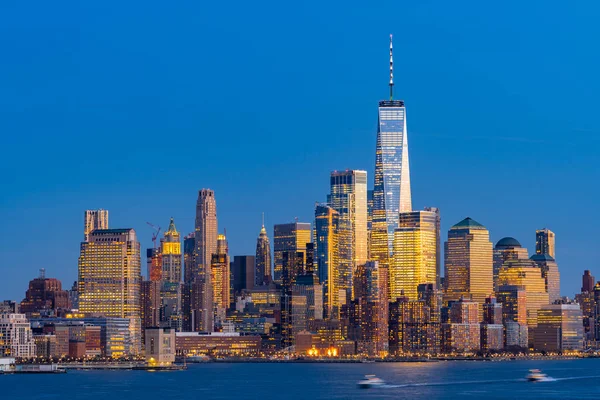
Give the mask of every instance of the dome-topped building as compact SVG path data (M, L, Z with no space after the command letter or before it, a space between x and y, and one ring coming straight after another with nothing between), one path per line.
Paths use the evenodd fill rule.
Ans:
M494 248L493 264L494 278L494 289L497 290L498 286L498 274L500 269L507 260L527 260L529 256L527 249L523 247L518 240L512 237L504 237L497 242Z
M506 237L501 239L496 243L495 247L496 249L503 248L512 248L510 247L518 248L522 247L519 241L512 237Z

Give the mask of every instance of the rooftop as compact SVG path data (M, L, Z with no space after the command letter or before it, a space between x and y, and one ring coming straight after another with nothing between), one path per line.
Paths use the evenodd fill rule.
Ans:
M462 229L466 228L475 229L486 229L484 226L469 217L467 217L458 223L454 225L451 229Z
M496 243L495 248L499 248L522 247L519 241L512 237L506 237L501 239Z
M547 254L535 254L531 256L530 259L534 261L555 261L555 259L549 255Z

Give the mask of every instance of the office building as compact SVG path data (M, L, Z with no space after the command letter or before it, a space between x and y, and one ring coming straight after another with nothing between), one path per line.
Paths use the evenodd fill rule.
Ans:
M0 357L15 357L30 358L36 356L36 346L33 337L30 323L24 314L0 314Z
M489 239L489 232L484 226L470 218L466 218L449 229L448 240L445 244L445 287L447 300L459 300L462 296L471 297L473 301L483 305L485 298L493 294L493 263L492 244Z
M78 280L79 290L79 312L86 314L129 319L134 352L141 349L140 291L141 275L140 245L134 229L112 229L102 230L96 229L89 234L89 241L81 243Z
M530 328L537 326L537 312L543 306L549 304L549 297L546 291L546 284L540 268L531 260L515 259L517 260L507 260L499 272L499 287L506 285L517 286L521 287L525 290L526 296L527 324ZM501 298L499 293L498 298Z
M161 265L162 276L161 277L161 322L163 326L172 326L180 330L182 315L182 306L181 302L182 298L182 258L180 234L176 229L173 218L171 218L169 226L160 243Z
M546 254L555 259L555 233L548 229L544 228L536 231L536 254L542 255Z
M176 351L178 355L185 355L189 356L205 354L210 354L216 356L258 356L261 350L261 337L258 335L243 335L237 332L233 333L214 332L209 334L195 332L187 333L180 333L178 332L175 339L176 343Z
M545 281L545 285L549 298L550 303L561 299L560 290L560 275L556 261L548 254L535 254L530 259L535 262L537 266L541 269L542 275Z
M213 326L214 307L213 304L213 286L211 282L211 277L212 273L211 268L212 255L216 253L217 249L217 240L218 232L217 215L215 195L214 191L207 189L200 189L196 206L195 237L196 250L194 255L195 267L191 274L192 282L196 282L202 286L195 294L202 294L194 310L197 319L200 318L201 331L213 331Z
M191 320L191 316L192 312L191 305L192 284L194 283L195 259L194 255L196 246L195 241L195 232L192 232L184 237L183 251L184 275L184 281L182 287L181 305L182 309L182 331L187 332L193 331Z
M483 318L480 330L480 343L482 351L494 351L504 349L504 328L502 318L502 304L497 302L496 297L488 297L483 305Z
M320 283L324 284L324 308L325 316L336 319L339 314L341 305L343 301L340 297L341 284L339 275L338 262L339 254L338 239L339 213L329 206L321 204L317 204L315 208L315 218L316 268Z
M435 208L434 211L414 211L406 213L400 213L398 227L395 231L394 238L393 256L389 269L390 293L390 301L395 301L396 298L404 296L412 300L417 300L417 287L421 284L431 283L437 286L439 281L439 252L440 222L439 212Z
M264 224L264 220L257 240L255 260L256 268L254 274L255 280L254 284L258 286L265 284L269 284L272 280L271 270L272 266L271 257L271 248L269 239Z
M534 340L534 348L539 351L558 352L573 350L583 350L584 340L583 316L580 308L578 304L571 303L569 304L558 304L544 305L538 312L538 323L535 329Z
M86 210L84 213L84 241L88 241L89 235L93 230L98 229L108 229L108 210L99 209L97 210Z
M371 258L387 265L393 249L393 242L394 232L398 225L398 213L412 211L408 145L405 101L393 99L393 73L392 44L390 36L390 93L389 100L380 101L378 111L378 126L376 150L376 157L373 196L373 209L371 241Z
M213 298L215 314L215 324L221 324L225 321L226 311L230 306L233 301L230 290L231 286L230 275L230 260L228 252L228 244L225 235L219 234L217 238L217 247L216 252L212 255L211 268L212 275L211 279L213 291Z
M255 274L257 270L255 266L256 262L255 256L234 256L233 262L231 264L231 268L233 280L232 285L233 291L233 295L237 295L246 290L253 290L256 283Z
M20 312L20 304L17 302L10 300L5 300L1 302L0 303L0 314L19 314Z
M366 262L368 258L367 237L368 233L367 226L368 215L367 204L367 172L359 170L348 170L344 171L335 171L331 173L330 182L330 194L328 197L328 204L339 213L341 219L348 219L351 232L350 237L349 249L353 270L357 266Z
M432 322L434 317L432 311L426 301L422 300L410 300L400 297L389 304L389 351L391 355L395 356L426 353L433 354L439 352L439 332L440 324Z
M493 258L494 290L497 290L498 284L498 273L504 262L510 259L528 259L529 255L527 249L522 247L520 243L515 239L511 237L505 237L498 241L494 247Z
M300 252L305 254L306 248L306 244L312 241L311 238L312 235L310 223L292 222L294 223L278 224L274 225L274 281L280 285L282 282L283 255L284 252L293 253Z

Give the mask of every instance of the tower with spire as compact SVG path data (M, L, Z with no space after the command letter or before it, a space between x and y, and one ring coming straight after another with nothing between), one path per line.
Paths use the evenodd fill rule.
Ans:
M372 259L378 260L381 264L389 265L389 260L393 250L393 236L399 222L399 213L412 211L408 145L407 134L406 111L404 101L393 99L394 78L393 73L393 52L392 35L390 35L389 52L390 56L389 65L389 100L380 101L378 109L378 126L376 146L376 161L374 179L372 218L371 245L370 253Z
M270 283L272 279L271 276L271 248L270 243L264 223L264 212L262 218L262 226L257 240L256 253L255 285L258 286Z

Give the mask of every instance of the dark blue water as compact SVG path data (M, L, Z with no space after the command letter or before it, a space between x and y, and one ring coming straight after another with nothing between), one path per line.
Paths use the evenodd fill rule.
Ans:
M210 363L189 366L188 371L162 372L130 371L70 371L66 374L46 375L0 375L0 399L20 400L59 399L114 400L161 399L359 399L365 398L392 399L413 399L417 398L438 399L505 399L509 398L532 399L595 399L600 398L600 359L545 361L466 362L338 364ZM366 374L375 374L390 384L385 388L358 389L355 383ZM535 383L525 382L523 378L531 368L539 368L556 381Z

